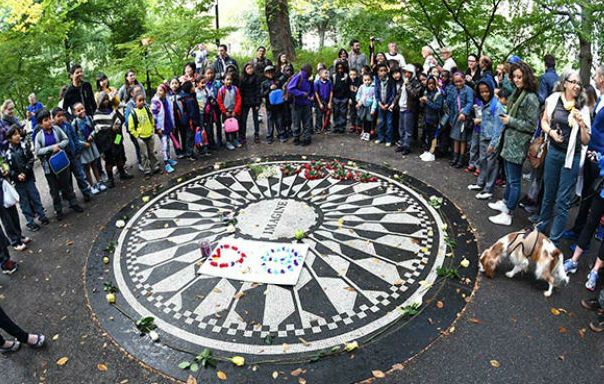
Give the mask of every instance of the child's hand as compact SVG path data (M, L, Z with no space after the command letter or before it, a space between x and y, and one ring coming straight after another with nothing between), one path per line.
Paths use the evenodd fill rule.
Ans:
M391 104L388 108L389 111L392 112L394 108L393 104L392 106Z
M61 149L58 145L54 145L53 148L53 152L55 153L60 151ZM86 143L86 145L90 146L90 144Z
M85 142L84 144L84 148L90 148L91 145L89 144L91 143ZM55 153L56 152L59 150L55 149ZM58 146L55 146L55 148L58 148Z
M463 122L467 119L466 118L465 114L461 113L458 118L458 121Z
M473 119L475 125L480 125L481 123L481 119L480 119L477 118Z
M333 106L332 102L329 102L328 105L328 109L331 110Z
M273 83L270 87L271 90L277 89L277 86L274 84Z
M371 111L370 114L372 116L376 115L375 114L375 111Z
M91 142L93 140L93 136L91 135L89 135L89 137L87 139L88 142Z
M494 147L490 146L488 146L487 151L488 154L492 154L494 151Z
M428 97L424 96L420 98L420 102L423 103L427 103L427 98Z
M356 109L359 110L360 110L361 106L361 105L359 102L356 106Z
M324 108L323 104L319 102L319 104L318 105L320 110L323 111L324 109Z

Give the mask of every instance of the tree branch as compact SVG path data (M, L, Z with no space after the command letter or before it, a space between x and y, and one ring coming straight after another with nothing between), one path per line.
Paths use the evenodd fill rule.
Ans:
M462 23L458 16L458 15L451 7L447 0L442 0L443 5L444 5L447 10L451 15L456 24L458 24L462 29L466 35L473 43L476 48L479 48L479 45L472 33L469 30L464 23Z
M496 13L501 2L501 0L497 0L493 2L493 8L488 22L482 36L479 47L478 48L478 53L479 57L482 53L482 50L487 37L488 37L492 24L494 21L496 14Z

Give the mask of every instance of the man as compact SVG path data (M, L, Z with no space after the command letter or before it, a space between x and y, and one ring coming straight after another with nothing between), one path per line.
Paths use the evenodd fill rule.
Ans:
M63 108L66 112L68 109L72 116L74 116L73 108L76 103L83 103L87 116L93 116L97 108L93 90L91 84L88 82L83 80L84 76L83 70L80 64L74 64L69 71L70 72L71 84L65 93L63 101Z
M293 76L288 85L287 90L290 95L294 96L293 107L293 125L294 145L308 146L311 142L312 118L312 112L311 101L314 96L312 84L309 79L312 75L312 67L308 64L303 64L299 73Z
M360 52L360 44L358 40L351 40L350 45L351 50L349 53L348 64L349 62L349 69L355 69L359 73L361 73L362 69L367 63L367 58L364 54Z
M548 96L550 96L556 83L558 82L559 78L555 70L555 58L549 54L544 55L544 63L546 69L540 80L538 96L541 105L543 105Z
M401 54L397 52L397 45L395 42L391 42L388 44L388 48L389 52L385 54L386 60L388 61L393 60L397 62L398 62L398 64L399 68L403 68L406 64L405 58Z
M431 47L429 46L425 46L423 47L422 48L422 57L424 58L423 71L424 74L429 74L429 70L433 65L432 63L434 59L433 55L433 51Z
M238 65L236 61L227 54L227 47L224 43L218 46L218 54L216 57L216 59L212 65L212 69L214 70L215 74L215 80L222 81L224 77L226 70L227 66L230 64L235 66L236 72L239 72Z
M483 55L482 55L479 60L479 65L481 74L480 78L482 79L486 77L490 78L490 79L494 84L495 82L495 78L493 72L492 65L493 67L492 61L489 56Z
M203 72L203 68L205 63L208 56L208 52L204 44L201 43L196 45L190 50L189 55L195 59L195 73L199 74Z
M264 69L268 66L273 64L270 59L266 58L266 48L263 46L259 46L257 49L257 57L252 60L252 64L254 68L255 72L259 77L259 78L263 78L264 74Z
M457 69L457 65L455 61L454 61L452 57L452 53L451 49L447 47L443 47L441 52L444 63L442 66L434 59L432 60L432 64L438 68L440 72L447 71L451 73L451 74Z

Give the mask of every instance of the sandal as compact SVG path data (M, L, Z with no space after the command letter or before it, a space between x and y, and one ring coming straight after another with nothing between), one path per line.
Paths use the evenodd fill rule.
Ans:
M19 341L15 340L11 343L13 344L9 347L0 347L0 353L9 353L18 351L21 345L21 344Z
M44 345L45 341L45 336L41 334L36 334L37 338L37 339L36 343L32 344L29 344L30 348L35 349L39 349Z

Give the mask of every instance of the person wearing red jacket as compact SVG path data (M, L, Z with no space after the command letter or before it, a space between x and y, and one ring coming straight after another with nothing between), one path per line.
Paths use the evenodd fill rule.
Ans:
M219 107L224 117L223 121L229 118L235 118L240 121L242 103L239 89L233 85L233 78L231 74L227 74L224 79L224 85L218 90L218 101ZM227 149L231 150L241 147L241 143L237 140L237 132L227 132L225 131ZM242 123L238 120L239 125Z

